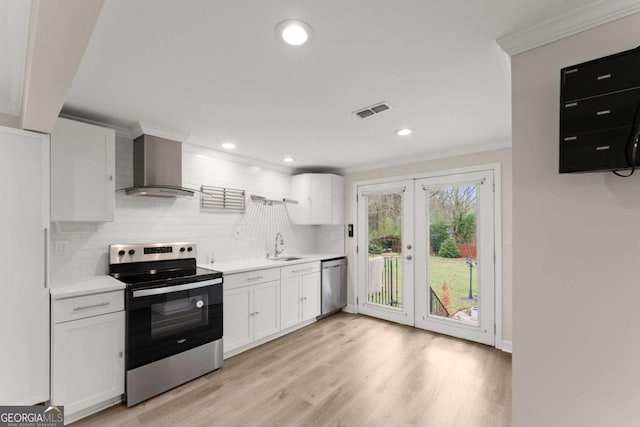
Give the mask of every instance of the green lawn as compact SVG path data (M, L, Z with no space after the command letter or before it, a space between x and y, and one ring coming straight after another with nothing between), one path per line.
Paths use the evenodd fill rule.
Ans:
M469 269L464 258L444 258L436 256L430 256L430 284L434 291L441 301L443 300L443 294L442 285L445 280L448 283L450 304L447 309L451 315L462 309L469 308L475 305L478 305L477 300L468 300L469 288ZM475 297L478 293L477 286L477 269L474 265L472 277L472 292ZM400 283L398 299L394 305L401 307L402 303L402 283ZM398 265L398 277L402 277L402 261ZM373 294L370 294L369 301L375 301ZM394 283L393 287L395 288L399 285ZM390 254L386 256L397 256L394 254ZM417 264L415 268L421 268Z
M464 258L443 258L435 256L430 256L430 284L437 296L442 300L443 296L442 285L445 280L448 283L450 304L447 308L451 315L461 309L477 305L477 301L468 299L469 289L469 269ZM475 297L477 294L477 268L474 266L472 277L472 292Z

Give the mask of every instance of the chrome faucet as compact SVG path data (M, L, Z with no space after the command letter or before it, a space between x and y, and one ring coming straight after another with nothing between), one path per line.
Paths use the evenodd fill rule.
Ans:
M281 233L279 231L276 235L275 239L274 254L274 258L277 257L284 252L284 241Z

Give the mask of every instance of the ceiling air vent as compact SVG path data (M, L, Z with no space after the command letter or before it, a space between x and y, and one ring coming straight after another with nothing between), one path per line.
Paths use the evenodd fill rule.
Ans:
M361 118L366 118L375 114L377 114L390 109L390 105L385 102L381 102L365 108L354 111L353 114L355 114Z

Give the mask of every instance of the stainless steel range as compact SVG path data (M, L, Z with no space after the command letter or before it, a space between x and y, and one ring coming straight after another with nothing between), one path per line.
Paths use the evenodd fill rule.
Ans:
M109 247L109 271L111 276L127 284L126 295L126 396L127 406L131 406L183 383L221 367L223 362L223 294L222 290L223 278L221 272L196 267L196 243L181 243L170 243L113 245Z

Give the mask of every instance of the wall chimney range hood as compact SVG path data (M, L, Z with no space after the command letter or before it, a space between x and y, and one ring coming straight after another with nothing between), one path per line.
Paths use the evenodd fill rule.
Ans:
M142 196L165 197L194 196L194 191L182 187L182 142L143 133L134 140L133 168L134 172L134 186L125 190L127 195Z

